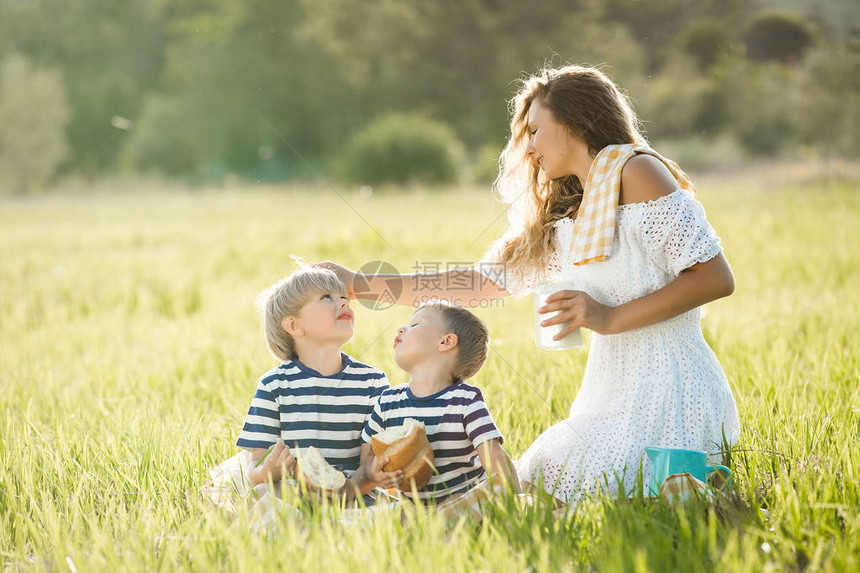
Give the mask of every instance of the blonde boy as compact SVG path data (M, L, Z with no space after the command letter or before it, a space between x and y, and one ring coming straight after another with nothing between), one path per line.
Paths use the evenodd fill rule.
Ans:
M281 364L260 377L243 427L236 444L249 451L254 462L262 458L268 448L273 447L263 462L249 469L248 478L252 486L291 477L295 462L296 448L316 447L330 464L351 478L344 493L368 493L376 484L387 485L399 474L380 471L381 460L358 471L361 465L361 433L379 397L390 386L382 370L361 363L340 350L353 335L355 317L350 307L346 288L332 271L305 266L261 293L258 301L263 313L264 330L268 348Z

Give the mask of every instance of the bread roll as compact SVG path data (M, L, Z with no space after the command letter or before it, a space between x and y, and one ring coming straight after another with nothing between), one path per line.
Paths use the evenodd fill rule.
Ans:
M311 446L298 451L295 475L298 482L305 485L310 490L324 492L339 492L346 483L346 476L328 463L317 448Z
M402 426L386 430L372 437L371 443L375 456L381 459L388 458L389 462L382 469L387 472L402 470L405 475L400 490L411 491L413 486L417 489L424 487L429 481L433 474L435 460L432 449L426 435L424 423L413 419L407 419Z

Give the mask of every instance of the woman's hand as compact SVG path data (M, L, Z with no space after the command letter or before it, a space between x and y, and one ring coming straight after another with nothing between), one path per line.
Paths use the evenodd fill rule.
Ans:
M540 326L549 326L564 323L568 323L552 340L559 340L570 334L580 327L585 327L599 334L614 334L611 324L614 308L597 302L585 292L572 290L564 290L551 294L546 300L546 304L538 310L539 314L561 311L557 315L542 321Z
M346 286L349 298L353 300L356 298L353 286L357 273L343 266L330 261L312 263L312 267L327 269L333 271L344 284Z

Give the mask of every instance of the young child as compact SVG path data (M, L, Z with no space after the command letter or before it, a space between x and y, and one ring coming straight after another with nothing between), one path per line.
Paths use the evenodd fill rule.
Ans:
M417 498L425 502L452 501L484 482L489 475L518 491L518 481L502 446L502 437L487 408L480 389L463 381L478 373L486 358L488 349L488 330L481 320L464 308L439 302L423 304L413 315L408 326L400 328L394 342L395 362L410 375L410 383L384 390L362 434L365 463L371 469L379 467L370 446L371 438L384 430L401 426L410 418L423 422L435 459L435 472L426 486L417 491ZM413 499L413 492L404 486L402 494Z
M385 473L378 470L382 461L356 472L361 464L361 433L381 393L390 386L383 371L357 361L340 350L353 335L354 319L344 284L330 271L304 266L262 293L257 301L262 311L265 336L269 350L282 363L260 378L241 432L236 443L243 451L212 471L213 483L208 490L211 499L218 505L231 505L228 492L245 493L255 486L290 478L296 462L296 448L316 447L330 464L351 478L343 494L350 496L357 490L363 495L375 487L371 475L386 485L402 472Z

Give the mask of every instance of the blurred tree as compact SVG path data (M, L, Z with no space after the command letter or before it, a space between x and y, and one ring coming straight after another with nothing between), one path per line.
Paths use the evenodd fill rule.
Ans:
M757 0L756 4L763 10L790 12L804 16L812 26L825 31L827 36L840 41L844 40L860 28L860 4L855 0Z
M189 148L178 155L185 157L185 172L211 181L233 171L250 176L313 176L304 160L318 165L330 150L342 144L346 134L355 124L354 91L332 72L332 63L302 35L304 8L296 3L254 0L238 3L216 0L195 0L195 9L187 8L186 2L172 4L167 13L170 20L161 102L142 116L141 136L128 143L128 164L170 172L179 167L167 149L183 141ZM164 139L160 151L158 138L153 136L161 127L170 128L172 116L183 118Z
M358 104L366 121L382 110L416 110L449 123L469 147L476 150L488 142L502 146L509 122L506 102L518 87L516 79L544 64L613 62L611 72L630 78L641 69L641 52L621 25L601 21L600 3L593 0L550 0L533 4L479 0L465 0L454 3L419 2L415 0L382 0L359 4L336 0L301 0L307 7L306 36L332 56L339 74L361 94Z
M375 119L355 134L350 140L344 153L342 163L343 176L357 183L370 184L389 182L404 184L413 182L448 183L456 180L458 176L458 157L462 157L462 145L458 142L453 130L445 124L414 113L389 113Z
M26 2L3 0L0 4L0 33L8 47L24 54L37 65L60 69L64 71L72 114L67 131L77 170L94 175L113 168L118 151L128 132L112 126L113 117L133 118L139 111L148 90L155 86L160 76L163 60L163 29L160 11L163 3L146 0L124 0L120 3L109 0L30 0Z
M755 5L745 0L650 0L646 2L630 2L630 0L606 0L602 3L605 19L610 22L619 22L627 26L633 35L633 39L644 47L649 72L659 71L672 54L674 40L690 23L702 20L717 20L728 30L738 28L755 9Z
M736 84L735 79L731 74L734 62L742 60L736 56L731 56L727 59L721 60L710 68L705 74L704 81L700 92L701 102L699 111L691 131L706 138L717 136L729 129L731 117L731 105L734 100Z
M696 61L700 70L707 70L721 59L728 57L732 50L732 44L729 35L721 23L713 20L700 20L690 24L680 34L677 41L681 50Z
M697 67L694 59L682 54L678 54L667 62L663 70L650 84L647 94L640 99L641 113L646 121L648 138L677 138L689 134L694 130L697 119L702 113L703 100L702 96L707 87L706 79L697 73Z
M749 57L755 61L777 61L785 63L797 63L814 43L814 32L802 17L791 13L775 12L763 12L752 17L748 24L744 33L744 39Z
M315 166L334 164L352 134L386 111L417 112L450 125L476 158L486 146L502 148L509 125L507 102L518 87L517 79L545 65L580 63L601 66L635 101L651 136L705 139L728 132L743 138L750 150L777 150L800 134L808 144L822 145L811 124L780 116L757 97L772 98L781 114L805 107L771 84L781 80L804 86L812 99L831 106L830 88L843 97L848 92L827 79L816 86L812 77L831 77L838 65L807 62L813 36L823 43L835 41L833 12L814 0L761 0L770 6L822 11L828 25L813 27L798 17L780 15L781 26L766 27L767 15L751 18L759 4L740 0L548 0L533 4L496 0L464 0L454 3L387 0L359 3L342 0L124 0L0 0L0 53L22 53L37 67L62 71L71 110L66 132L71 149L69 169L96 175L115 169L122 148L121 163L131 169L151 169L212 179L233 172L256 178L316 177L305 161ZM792 71L770 66L796 61L796 73L806 78L801 85ZM852 10L852 0L837 0L843 13ZM840 42L850 36L850 24L840 28Z
M27 59L19 55L10 55L5 57L0 65L0 156L0 191L8 193L21 193L41 190L48 184L60 165L69 154L65 131L70 116L64 84L58 72L35 68Z
M488 9L481 1L471 0L455 3L423 3L411 1L383 0L358 5L336 0L308 1L304 3L308 10L307 36L331 55L341 76L363 95L358 102L365 122L382 110L417 110L449 122L470 144L485 137L493 122L492 113L504 114L505 104L491 106L490 102L500 83L512 81L522 68L512 71L502 80L498 61L501 54L495 50L497 43L495 36L502 17ZM544 17L545 9L539 7L529 11L532 19L548 25L550 20Z
M155 171L167 176L183 176L194 172L200 161L207 153L201 146L218 144L217 133L206 128L211 127L199 110L205 109L205 105L196 106L191 99L172 98L168 96L155 96L149 98L136 122L136 126L133 134L124 147L121 161L124 167L140 172Z
M792 112L790 86L792 79L792 69L781 64L757 64L747 61L739 61L726 73L733 78L733 96L731 100L731 128L747 151L756 155L772 155L792 145L791 116Z
M793 112L790 117L793 128L803 143L816 146L827 159L836 155L857 159L860 148L860 42L850 40L825 44L813 48L799 73L797 80L790 91L793 99Z

